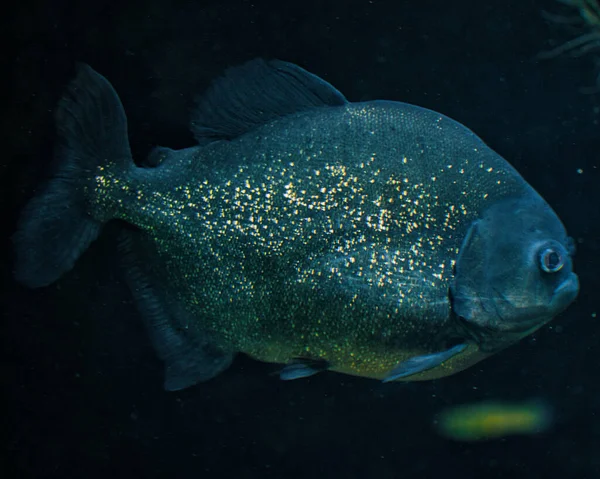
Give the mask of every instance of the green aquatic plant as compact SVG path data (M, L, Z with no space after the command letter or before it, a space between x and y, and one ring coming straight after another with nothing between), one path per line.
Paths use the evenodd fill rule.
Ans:
M544 11L542 16L552 23L562 25L573 29L577 32L577 36L566 42L552 49L539 53L537 59L551 59L562 55L567 54L573 57L581 57L587 54L594 54L600 50L600 0L556 0L579 11L577 16L567 16L552 14ZM594 87L582 89L584 93L596 93L600 92L600 72L598 72ZM600 68L600 56L594 55L593 59Z

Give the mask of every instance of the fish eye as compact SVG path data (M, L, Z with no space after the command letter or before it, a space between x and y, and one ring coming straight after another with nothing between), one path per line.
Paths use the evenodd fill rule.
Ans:
M550 273L555 273L561 270L564 265L564 254L557 248L550 247L542 250L540 254L540 265L543 271Z

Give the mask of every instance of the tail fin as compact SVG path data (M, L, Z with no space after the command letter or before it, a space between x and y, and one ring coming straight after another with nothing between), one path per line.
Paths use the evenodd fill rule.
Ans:
M87 65L80 65L76 77L59 103L55 115L59 145L56 150L56 168L53 176L23 210L14 239L16 253L16 280L30 287L39 287L48 285L72 268L75 262L101 232L102 220L94 219L90 214L89 199L85 193L99 165L110 162L125 168L133 164L127 136L127 122L124 110L116 92L107 80Z

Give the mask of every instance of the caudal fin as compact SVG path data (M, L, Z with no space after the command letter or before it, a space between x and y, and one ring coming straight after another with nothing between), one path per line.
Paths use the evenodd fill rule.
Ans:
M127 122L124 110L116 92L107 80L87 65L79 65L76 78L72 81L57 108L55 116L58 134L54 173L50 179L36 194L23 210L14 238L16 253L15 277L18 281L30 287L39 287L48 285L72 268L75 262L99 234L103 221L91 216L89 204L90 200L86 193L98 166L109 162L122 165L124 169L132 163L132 159L127 136Z

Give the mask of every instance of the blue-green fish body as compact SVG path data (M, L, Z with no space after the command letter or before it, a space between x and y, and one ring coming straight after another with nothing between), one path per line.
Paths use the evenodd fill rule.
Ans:
M264 361L288 364L280 375L285 379L307 376L322 369L387 380L434 378L452 374L509 345L546 323L574 299L579 287L571 265L569 240L560 221L540 196L501 158L465 127L439 113L398 102L381 101L350 103L328 84L296 66L282 62L254 61L231 71L211 88L198 107L192 127L200 145L186 150L154 149L143 168L134 166L126 139L126 119L116 94L106 79L84 66L58 109L57 120L65 145L59 153L70 176L54 180L27 208L16 239L20 254L17 275L32 287L47 284L66 271L108 220L120 219L136 227L124 233L121 247L131 288L149 327L151 338L167 368L166 388L179 389L214 376L228 366L237 351ZM65 249L65 244L39 243L50 228L60 229L61 239L76 222L81 230L62 259L47 260L48 248ZM78 207L78 211L56 210L59 203ZM99 130L86 130L87 124L98 124Z

